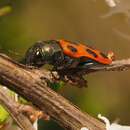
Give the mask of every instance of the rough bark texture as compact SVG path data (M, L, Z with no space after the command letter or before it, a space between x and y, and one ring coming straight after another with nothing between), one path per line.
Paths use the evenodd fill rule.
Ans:
M47 80L51 81L51 74L47 71L45 71L45 70L41 72L40 70L29 69L13 61L6 56L1 54L0 55L0 82L4 85L13 90L22 96L29 100L34 104L41 110L42 110L48 114L54 120L60 125L68 130L79 130L83 127L87 127L90 130L105 130L105 127L103 123L92 117L86 113L81 112L79 109L70 102L52 90L48 87L47 86Z
M100 122L86 113L81 112L79 109L70 102L49 88L47 83L52 81L52 76L50 72L45 70L31 69L28 68L12 60L6 56L2 54L0 54L0 83L1 83L19 94L29 100L41 110L42 110L48 114L54 120L60 125L69 130L79 130L83 127L87 127L90 130L105 130L105 128L104 124ZM103 65L96 67L91 68L91 70L85 72L87 73L99 71L113 71L126 70L130 68L130 59L125 60L115 61L110 65Z

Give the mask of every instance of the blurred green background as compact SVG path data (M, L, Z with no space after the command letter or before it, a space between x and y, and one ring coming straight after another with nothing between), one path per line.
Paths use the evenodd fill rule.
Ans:
M130 18L129 12L130 8L126 5L130 5L130 0L120 0L116 7L109 7L105 1L105 0L96 1L96 0L43 0L0 0L0 7L7 6L8 4L12 8L11 12L6 15L0 16L0 51L5 53L17 60L22 59L26 51L34 42L38 40L59 39L64 39L72 41L82 42L90 45L105 51L110 50L114 51L117 59L127 58L130 57ZM71 101L76 105L81 108L82 111L87 112L91 115L96 117L100 113L108 117L112 121L118 118L122 124L126 124L130 125L130 71L126 71L122 72L102 72L96 73L86 76L88 83L88 88L81 89L71 86L66 86L58 92ZM63 130L54 122L45 122L41 121L38 129L53 130Z

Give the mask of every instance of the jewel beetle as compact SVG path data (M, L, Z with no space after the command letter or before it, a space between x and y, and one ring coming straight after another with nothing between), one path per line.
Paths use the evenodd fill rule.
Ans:
M68 72L66 71L72 70L72 75L68 74L69 79L76 81L77 80L81 81L82 77L80 72L80 76L79 73L80 70L85 70L89 69L93 66L100 65L107 65L111 64L114 59L114 54L111 50L107 55L102 52L87 45L80 43L71 42L66 40L48 40L46 41L38 41L31 47L27 50L25 57L25 63L30 66L38 67L38 68L44 65L44 64L48 64L53 65L53 70L54 70L63 75L64 75Z
M84 44L71 42L70 41L62 40L49 40L47 41L39 41L35 43L32 47L28 49L25 56L25 60L26 64L31 66L40 67L44 65L45 64L52 64L56 69L73 68L86 66L91 63L94 64L102 64L107 65L111 64L113 60L114 54L113 52L110 52L106 55L100 51Z

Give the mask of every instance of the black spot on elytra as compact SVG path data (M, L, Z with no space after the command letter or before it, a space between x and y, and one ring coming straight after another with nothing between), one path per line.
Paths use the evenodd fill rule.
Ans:
M100 55L105 58L108 58L104 53L100 52Z
M69 49L73 52L75 52L73 53L77 52L77 49L70 45L67 46L68 48Z
M96 58L99 56L96 54L96 53L89 49L86 49L87 52Z

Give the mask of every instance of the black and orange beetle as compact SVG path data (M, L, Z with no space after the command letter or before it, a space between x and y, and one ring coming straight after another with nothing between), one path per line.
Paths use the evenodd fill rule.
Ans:
M66 77L72 80L72 81L77 82L81 81L83 78L83 73L80 73L81 70L85 70L89 69L93 66L100 65L108 65L112 63L114 55L113 52L110 52L106 55L100 51L92 48L86 45L80 43L76 43L64 40L50 40L46 41L39 41L34 44L31 48L29 48L26 54L25 59L26 64L30 66L40 67L44 65L45 64L49 64L53 65L53 70L57 71L63 78L66 74L68 76ZM70 73L71 71L71 75Z

